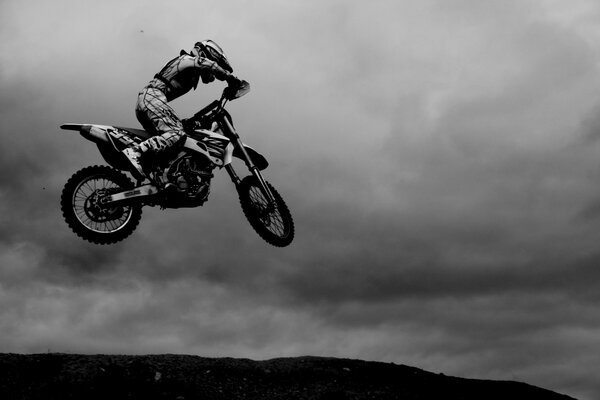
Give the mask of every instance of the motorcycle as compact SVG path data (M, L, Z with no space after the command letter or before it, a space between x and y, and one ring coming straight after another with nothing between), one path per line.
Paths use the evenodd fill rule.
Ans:
M81 238L96 244L111 244L121 241L133 233L140 221L143 206L158 206L163 209L202 206L208 199L213 172L216 168L227 171L237 191L243 213L256 233L269 244L280 247L288 246L294 238L294 223L290 212L282 197L272 185L264 179L261 173L269 164L265 157L242 142L225 107L227 102L241 97L249 92L250 86L245 80L235 87L229 86L224 89L220 99L214 101L183 122L186 133L183 143L148 160L146 177L141 177L130 171L131 165L121 151L152 136L144 130L123 127L91 124L62 124L61 129L79 132L83 137L95 143L108 165L97 165L85 167L74 174L66 183L61 194L61 209L66 223ZM232 165L233 157L243 160L251 174L240 179ZM126 171L135 179L135 183L122 171Z

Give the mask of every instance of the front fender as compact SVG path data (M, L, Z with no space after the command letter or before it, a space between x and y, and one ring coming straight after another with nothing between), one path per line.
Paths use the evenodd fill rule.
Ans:
M261 171L267 168L269 164L265 157L249 146L245 145L243 146L251 159L252 163ZM231 152L226 151L225 160L224 160L226 165L230 163L232 156L243 160L244 158L243 153L240 149L236 148ZM229 146L233 147L232 145Z

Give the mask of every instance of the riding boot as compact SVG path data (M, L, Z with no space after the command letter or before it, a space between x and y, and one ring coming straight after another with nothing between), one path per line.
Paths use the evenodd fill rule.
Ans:
M143 168L141 163L141 159L142 153L138 150L134 148L128 147L121 152L127 159L131 165L130 169L132 173L136 178L136 179L140 180L144 179L146 175Z

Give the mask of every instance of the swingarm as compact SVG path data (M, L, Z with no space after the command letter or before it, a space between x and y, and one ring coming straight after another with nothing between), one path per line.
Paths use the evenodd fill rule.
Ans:
M104 206L111 206L122 205L126 203L133 202L140 202L139 198L149 197L157 194L159 191L158 187L152 184L147 184L131 189L108 195L105 197L101 198L100 203Z

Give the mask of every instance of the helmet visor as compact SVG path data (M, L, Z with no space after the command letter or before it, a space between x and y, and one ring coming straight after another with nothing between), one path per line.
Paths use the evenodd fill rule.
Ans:
M204 53L206 57L216 62L220 67L229 72L233 72L233 70L225 55L224 51L222 49L218 44L211 40L207 40L202 42L197 42L195 46L201 49Z

